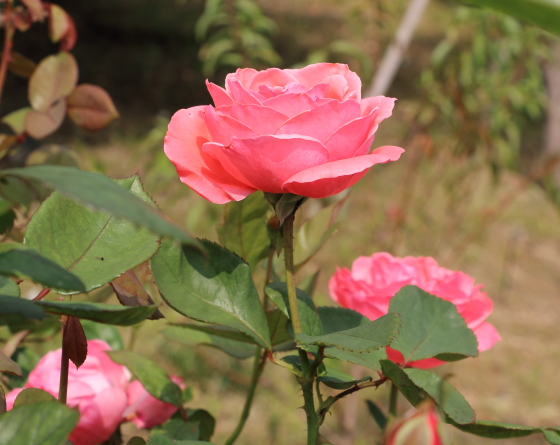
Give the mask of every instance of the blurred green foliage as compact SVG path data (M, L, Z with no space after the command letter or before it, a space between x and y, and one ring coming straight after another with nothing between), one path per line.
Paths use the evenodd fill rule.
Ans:
M523 131L528 125L542 120L547 103L547 92L541 65L548 59L550 38L545 32L531 26L525 26L509 16L459 6L454 16L454 21L447 27L447 35L435 48L431 57L431 66L422 72L421 85L425 99L419 113L420 123L427 128L435 140L451 135L455 144L452 150L458 154L472 155L481 153L487 158L494 169L519 167L519 157Z

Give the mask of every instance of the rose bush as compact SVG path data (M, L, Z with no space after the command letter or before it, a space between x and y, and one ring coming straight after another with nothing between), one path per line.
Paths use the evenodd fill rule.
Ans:
M455 304L457 309L477 338L479 352L490 349L500 337L493 325L485 321L492 311L493 303L485 293L481 291L482 285L475 285L474 280L463 272L449 270L439 266L432 257L410 257L398 258L383 252L367 257L359 257L353 262L351 271L346 268L339 268L330 280L329 288L332 298L342 306L359 312L372 320L387 314L391 298L405 285L415 285L430 293ZM428 368L445 363L436 359L428 359L407 363L407 367ZM388 358L397 363L403 363L403 358L400 352L387 348Z
M361 80L346 65L322 63L303 68L282 70L274 68L263 71L240 69L226 77L225 89L207 81L207 86L216 106L198 106L178 111L170 122L164 145L165 153L174 164L182 181L207 200L220 204L241 199L258 190L273 193L290 193L313 198L321 198L336 194L352 186L375 164L397 160L404 150L394 146L384 146L370 152L375 132L380 122L391 115L395 99L381 96L361 99Z
M136 380L129 384L130 374L126 367L113 362L105 352L111 350L108 344L100 340L89 340L88 345L88 355L82 366L78 369L71 363L69 367L67 406L78 407L81 416L78 424L69 437L74 445L96 445L109 439L121 422L130 420L140 428L149 428L164 423L177 411L177 407L160 401L149 395L140 382ZM46 354L31 372L25 387L12 390L6 397L7 409L11 409L17 396L25 388L38 388L58 397L60 375L61 349L57 349ZM184 382L180 377L172 376L172 380L184 388Z
M80 421L69 437L74 445L96 445L109 439L122 420L123 413L127 406L127 398L126 389L131 375L125 367L115 363L104 352L110 349L109 345L99 340L89 340L88 345L88 355L82 366L78 370L72 362L69 367L67 406L78 407L80 414ZM57 349L46 354L38 363L29 375L25 388L39 388L58 398L62 349ZM24 388L18 388L7 394L7 408L11 409L16 397Z

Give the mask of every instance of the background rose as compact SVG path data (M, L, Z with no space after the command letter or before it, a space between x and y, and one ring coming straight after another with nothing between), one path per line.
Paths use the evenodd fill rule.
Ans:
M165 422L176 412L178 408L171 404L160 401L149 394L138 380L134 380L127 388L128 406L124 413L124 417L128 420L132 421L138 428L151 428ZM171 380L183 389L185 388L184 380L177 376L171 375Z
M200 106L178 111L171 120L165 140L165 153L174 164L182 181L203 197L215 203L222 203L242 199L257 190L273 193L291 193L314 198L326 197L340 192L356 183L375 164L399 159L403 149L392 146L385 146L369 152L378 124L391 115L395 99L380 96L361 99L361 80L346 65L322 63L299 69L280 70L276 68L260 71L252 69L240 69L226 77L225 89L207 81L207 86L216 106Z
M405 285L415 285L432 294L454 303L470 329L474 332L477 338L479 351L489 350L500 337L493 325L484 321L492 311L493 303L481 289L483 285L475 285L474 280L464 273L441 268L434 259L429 257L411 257L397 258L387 253L377 253L369 257L359 257L354 261L351 271L346 268L338 269L329 282L330 294L341 306L356 310L372 320L387 314L391 298ZM428 368L445 363L436 359L428 359L407 363L409 367ZM398 363L403 363L403 358L400 352L387 348L388 357Z
M72 362L69 367L68 392L67 404L71 407L78 406L80 413L80 421L69 437L74 445L96 445L109 439L122 420L122 416L127 404L126 388L130 375L126 368L113 362L104 351L111 350L108 344L100 340L89 340L88 345L88 357L78 370ZM38 388L46 391L58 398L60 371L61 349L47 353L38 363L30 374L25 388ZM11 409L17 395L24 389L20 387L10 392L7 396L7 408Z

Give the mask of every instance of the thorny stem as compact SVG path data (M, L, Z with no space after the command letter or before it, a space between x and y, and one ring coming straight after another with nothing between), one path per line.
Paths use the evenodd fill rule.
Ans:
M12 0L5 0L5 30L4 45L2 54L2 58L0 64L0 102L1 100L4 86L9 62L11 58L12 41L13 33L11 14L12 10Z
M316 445L319 434L319 418L315 410L315 404L313 392L313 384L315 380L315 372L322 359L318 356L314 362L310 365L306 352L298 347L298 352L300 359L302 370L302 376L299 380L302 389L304 400L304 409L306 413L308 430L307 439L307 445ZM290 317L294 330L295 334L302 333L301 324L297 302L296 289L294 277L294 263L293 259L294 251L293 237L294 213L292 213L284 220L283 227L284 251L286 278L286 282L290 311Z
M318 415L320 420L320 424L322 424L324 420L325 416L330 409L333 404L339 400L358 391L369 387L373 387L377 388L387 380L385 377L378 380L374 381L361 382L346 390L340 393L333 397L328 397L321 405L318 411Z
M231 445L235 442L242 431L249 415L258 382L266 364L267 355L267 351L257 346L254 357L253 370L251 380L245 404L240 418L237 427L225 443L225 445ZM272 269L272 264L275 251L275 247L272 243L269 249L267 269L264 286L265 286L271 281ZM268 305L268 297L265 291L263 299L263 308L266 313Z

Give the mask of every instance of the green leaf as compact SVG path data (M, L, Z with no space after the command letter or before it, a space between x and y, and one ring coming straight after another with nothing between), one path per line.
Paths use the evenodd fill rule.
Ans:
M542 429L545 438L550 444L555 445L560 445L560 431L556 429Z
M140 229L131 222L116 218L104 212L92 211L59 193L54 193L41 206L33 216L27 228L25 244L34 248L41 254L78 276L85 284L88 292L114 279L124 272L149 259L159 247L157 235L145 229ZM138 175L116 181L119 185L149 205L153 206L151 199L143 190Z
M104 341L110 346L112 350L120 350L124 348L124 345L120 334L115 327L107 324L97 323L90 320L81 320L81 323L88 340L99 339Z
M169 403L178 407L182 407L182 392L179 386L174 383L166 372L158 365L151 360L141 355L128 351L108 351L107 353L111 358L115 362L125 366L131 371L149 393L154 397L164 402Z
M387 358L386 350L384 348L372 351L367 353L353 352L339 349L335 347L330 347L324 349L324 355L330 358L357 364L376 371L381 371L380 361Z
M221 350L234 358L243 359L255 356L255 345L226 338L222 336L212 334L198 330L189 329L193 325L182 325L180 326L171 326L162 331L162 335L171 340L189 346L203 345L213 347Z
M355 328L319 336L311 336L304 334L296 334L295 340L298 345L307 346L313 345L320 346L333 346L341 349L358 352L367 352L384 347L389 345L399 329L399 318L397 314L386 314L378 319L367 323Z
M453 303L449 302L430 294L415 286L404 286L390 301L389 313L398 313L401 318L402 326L398 335L391 344L392 348L401 352L406 362L415 361L438 356L447 358L439 354L456 354L468 357L478 356L478 343L472 330L468 328L464 320Z
M204 240L202 244L208 253L206 257L197 250L185 248L169 240L164 240L158 252L151 260L151 267L154 278L163 298L176 311L188 317L233 328L250 336L260 345L271 350L270 335L266 319L257 291L251 277L251 271L249 265L236 255L214 243Z
M31 404L34 404L44 402L57 402L55 397L49 393L43 390L36 388L24 388L17 396L14 402L14 407Z
M22 370L19 364L15 362L1 351L0 352L0 373L7 373L21 377L22 375Z
M18 285L12 280L6 276L0 275L0 295L3 295L15 297L20 297L20 289Z
M196 443L203 443L195 441L198 439L203 440L209 440L213 434L215 426L215 419L207 411L199 409L193 410L188 409L187 412L187 421L177 417L173 418L163 425L152 430L152 436L156 437L161 435L169 439L173 440L173 443L187 443L185 441Z
M12 209L8 209L0 214L0 235L6 233L12 229L14 221L16 217L16 215Z
M323 326L324 333L329 334L354 328L371 322L368 318L351 309L336 307L323 306L318 308L318 312Z
M0 444L13 445L28 445L32 444L51 445L60 445L74 428L78 422L79 418L79 413L77 409L71 409L64 405L59 403L47 402L20 406L0 415Z
M0 274L29 279L34 282L61 292L82 292L86 290L80 279L57 264L39 253L33 249L21 244L10 243L0 244Z
M542 431L541 428L529 427L522 426L498 422L484 421L478 421L472 424L462 425L451 422L449 422L462 431L475 435L492 439L518 438L528 436Z
M430 395L449 417L459 424L464 424L473 423L476 419L475 413L463 396L450 384L440 376L432 372L424 370L412 368L408 368L403 370L416 386L420 388Z
M45 318L46 315L44 311L33 302L22 298L13 297L13 296L0 295L0 325L10 324L15 321L21 319L24 321L31 319L39 321Z
M367 407L369 412L373 418L380 430L383 431L385 430L387 423L387 418L383 412L376 403L370 400L366 400Z
M270 244L268 233L266 216L271 207L261 193L253 193L241 201L234 201L225 205L224 223L217 228L221 244L226 248L236 253L247 261L253 271L261 260L267 257Z
M372 377L368 376L361 379L356 379L350 375L329 367L326 367L326 374L322 375L316 379L321 382L327 386L334 389L341 390L349 389L359 383L367 381L373 381Z
M462 0L468 4L488 8L511 15L523 21L526 21L543 28L557 35L560 35L560 0L509 0L505 1L501 0Z
M403 370L403 369L390 360L383 360L380 362L383 375L391 380L410 403L414 406L416 406L425 399L425 394L423 390L414 384L414 383Z
M81 319L85 319L97 322L123 326L130 326L144 320L150 316L157 308L156 306L128 307L99 303L63 301L48 301L42 300L34 303L43 308L46 312L59 315L65 315L74 316Z
M266 313L266 316L271 336L271 340L274 351L283 351L295 348L295 344L286 329L288 318L281 310L274 310Z
M143 201L122 187L118 186L115 182L101 174L79 170L72 167L45 165L22 168L4 170L0 172L0 178L20 178L24 180L32 180L39 181L59 191L95 208L107 211L116 217L125 219L139 226L144 227L158 234L175 238L186 244L201 249L200 244L174 224L167 221L155 207ZM0 195L4 196L2 190L4 186L0 186Z
M409 401L414 406L418 405L428 394L451 419L454 423L461 424L468 424L474 422L476 417L474 412L468 403L460 393L450 384L441 377L434 373L429 371L412 368L403 369L391 361L384 359L381 363L383 374L392 381Z
M317 336L323 334L323 328L315 306L313 301L305 292L300 289L296 289L296 294L302 330L306 335ZM280 282L275 282L266 286L265 291L274 304L289 318L290 315L288 295L286 283Z

